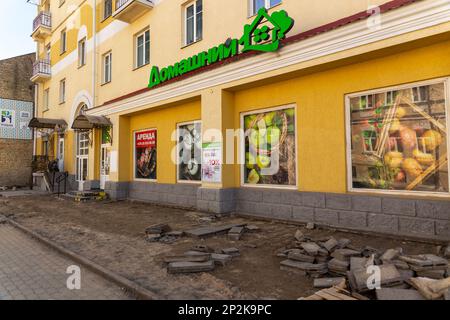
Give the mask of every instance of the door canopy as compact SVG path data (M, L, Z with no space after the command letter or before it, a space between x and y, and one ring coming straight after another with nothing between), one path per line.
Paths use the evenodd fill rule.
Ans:
M91 130L95 128L100 128L112 126L112 125L111 121L107 118L103 116L99 116L83 115L83 114L76 117L72 125L72 129L77 130Z

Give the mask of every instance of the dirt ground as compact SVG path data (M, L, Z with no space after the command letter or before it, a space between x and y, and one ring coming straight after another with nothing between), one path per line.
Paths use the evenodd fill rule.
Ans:
M295 231L299 229L306 235L314 239L318 239L328 236L351 239L353 245L361 248L367 245L382 250L401 246L407 254L433 253L437 250L435 245L325 229L306 230L305 227L232 216L223 218L207 225L238 223L245 223L258 226L261 230L257 233L246 233L240 241L229 241L225 235L217 236L203 240L185 237L172 244L153 243L145 241L145 227L159 223L169 224L173 230L182 231L206 225L199 223L199 218L209 216L207 214L128 201L77 203L52 196L29 196L16 198L0 199L0 214L4 214L27 227L69 249L137 283L154 292L162 299L297 299L314 293L313 279L299 275L280 270L279 264L283 259L276 256L278 250L293 243ZM218 267L211 273L184 275L168 275L162 259L167 255L180 254L199 244L205 244L215 249L238 247L242 256L234 258L230 264L224 267Z

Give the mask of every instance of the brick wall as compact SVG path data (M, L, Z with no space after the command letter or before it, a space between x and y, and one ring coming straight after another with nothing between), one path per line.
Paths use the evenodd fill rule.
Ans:
M33 145L31 140L0 139L0 186L29 186L31 181L31 172Z
M0 98L7 99L25 101L34 101L34 85L30 80L32 73L33 63L35 59L35 54L34 53L3 60L0 60Z

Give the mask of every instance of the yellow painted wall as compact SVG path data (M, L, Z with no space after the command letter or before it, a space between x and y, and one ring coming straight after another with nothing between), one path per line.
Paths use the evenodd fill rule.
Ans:
M299 189L303 191L314 191L343 193L347 191L346 178L345 102L344 98L345 94L413 82L442 77L450 75L450 40L438 44L396 54L389 56L305 76L281 82L241 91L235 92L235 128L240 127L240 113L253 110L293 103L297 103L298 147ZM240 177L239 166L235 166L235 176ZM239 178L235 186L239 186Z
M171 156L173 148L176 146L176 141L171 141L173 132L177 129L177 124L201 119L201 105L200 101L195 101L180 105L162 109L151 111L130 117L129 120L128 143L133 147L129 149L133 150L132 152L128 153L128 159L130 166L128 173L128 177L121 177L126 181L133 180L134 175L133 166L134 160L133 133L139 130L157 128L157 179L158 183L176 183L176 166L173 162Z

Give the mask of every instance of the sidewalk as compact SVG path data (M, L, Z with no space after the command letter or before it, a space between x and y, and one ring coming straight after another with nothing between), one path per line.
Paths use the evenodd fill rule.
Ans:
M6 224L0 224L0 300L116 300L131 299L118 286L81 267L81 290L68 290L66 283L69 276L66 271L69 266L76 265L75 263L27 236L13 227Z

